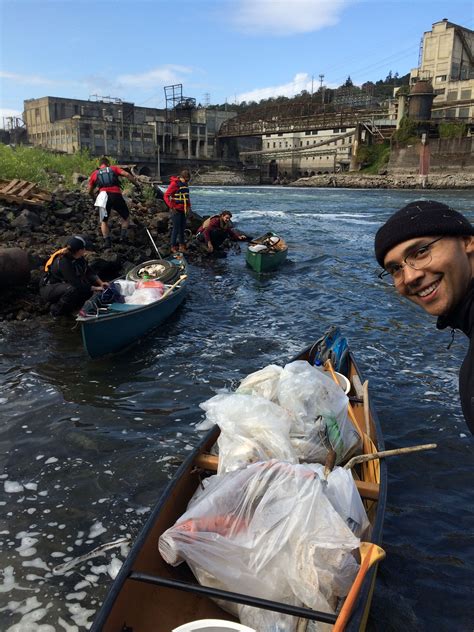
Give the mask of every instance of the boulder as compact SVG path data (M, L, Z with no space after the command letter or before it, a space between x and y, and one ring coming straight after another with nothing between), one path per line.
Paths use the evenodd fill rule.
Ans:
M28 252L19 248L0 248L0 288L5 288L28 284L30 277L30 265Z
M40 225L41 221L38 215L30 210L24 209L17 218L11 221L11 225L17 228L22 228L36 226Z

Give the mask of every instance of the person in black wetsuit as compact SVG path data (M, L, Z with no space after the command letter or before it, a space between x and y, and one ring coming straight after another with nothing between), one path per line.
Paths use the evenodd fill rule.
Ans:
M50 313L53 317L69 314L83 305L92 295L94 291L99 291L108 287L108 283L102 281L90 268L84 256L87 249L92 249L90 242L84 236L76 235L68 239L67 246L53 253L45 265L45 272L40 289L40 295L43 300L51 304Z
M443 203L432 201L417 201L410 203L392 215L379 229L375 238L375 253L377 261L384 269L379 276L392 282L398 292L433 316L437 316L437 329L449 327L460 330L469 337L469 348L460 369L459 386L462 410L469 429L474 435L474 227L466 217Z

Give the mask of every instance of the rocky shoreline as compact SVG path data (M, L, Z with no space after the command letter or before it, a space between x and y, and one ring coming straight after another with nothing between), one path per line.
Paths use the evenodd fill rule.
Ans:
M402 174L388 174L372 175L353 172L349 173L341 173L317 175L305 178L301 178L288 184L295 187L347 188L370 189L469 189L474 188L474 173L461 173L431 174L423 179L420 175Z
M8 271L0 269L0 321L24 321L43 316L49 318L49 305L43 303L39 296L39 284L43 274L44 265L52 253L65 245L68 238L75 234L84 235L94 244L94 250L86 255L93 270L105 280L110 280L126 272L140 263L159 258L147 233L147 227L163 258L170 254L169 231L169 211L163 201L145 202L137 191L127 197L132 219L126 244L119 241L120 227L117 215L113 213L110 221L112 248L106 250L100 232L98 217L90 198L85 191L85 184L77 189L71 192L60 186L54 191L51 203L34 206L11 204L0 206L0 230L2 237L1 249L5 249L14 254L19 253L28 256L29 272L26 284L16 284L9 278ZM203 219L196 215L190 223L190 229L195 232ZM202 252L196 248L188 254L190 259L202 257Z
M23 321L42 316L49 316L49 306L42 303L39 297L39 283L42 277L45 262L56 249L63 247L70 236L76 234L86 235L95 245L95 250L87 255L91 266L105 281L115 278L142 262L158 258L146 230L147 227L163 257L170 255L169 236L169 212L163 200L146 201L134 190L127 199L131 212L132 222L127 243L121 243L119 239L120 227L117 217L113 215L111 221L112 249L105 250L99 227L97 214L86 191L87 182L83 181L73 192L60 185L54 190L51 203L35 206L0 203L0 229L2 237L1 249L15 248L27 253L30 272L27 283L16 286L5 281L5 274L0 275L0 321ZM423 186L419 176L386 174L380 175L367 175L359 173L338 173L313 176L279 184L296 187L382 189L474 189L474 174L463 173L436 175L430 175ZM203 251L192 244L187 256L191 261L203 258ZM197 215L190 223L191 232L195 232L203 219ZM224 186L226 182L216 182L219 186Z

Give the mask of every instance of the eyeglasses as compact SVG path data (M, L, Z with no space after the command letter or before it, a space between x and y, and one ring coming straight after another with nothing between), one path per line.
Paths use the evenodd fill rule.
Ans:
M414 250L406 256L401 264L395 264L391 265L380 273L378 276L382 280L390 282L395 286L401 284L403 280L403 270L406 265L416 270L421 270L431 263L432 257L432 246L445 237L442 236Z

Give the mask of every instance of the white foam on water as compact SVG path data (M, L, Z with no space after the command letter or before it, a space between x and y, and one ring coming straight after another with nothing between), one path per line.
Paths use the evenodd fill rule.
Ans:
M15 549L19 554L20 556L25 557L29 557L34 555L37 553L37 549L33 546L38 542L38 539L30 536L23 536L21 540L20 546Z
M112 580L115 579L119 572L123 564L123 562L116 557L114 557L109 564L107 568L108 575L110 576Z
M22 565L26 567L32 567L42 569L48 571L50 570L48 566L43 560L39 558L35 558L34 560L22 561Z
M45 464L50 464L58 462L59 459L55 457L49 457L45 462Z
M65 632L78 632L79 630L78 626L68 624L65 620L60 617L58 619L58 623Z
M70 600L69 601L73 600L80 601L84 599L86 597L87 593L84 591L80 591L78 592L70 593L66 594L66 600Z
M107 530L100 521L98 521L94 523L90 529L89 533L88 538L95 538L103 533L105 533Z
M4 481L4 489L5 493L20 493L24 490L23 485L17 482L13 481L7 481Z
M90 629L89 628L92 622L89 619L95 614L95 610L88 610L86 609L78 603L71 603L67 604L67 608L70 614L72 619L77 626L80 628Z

